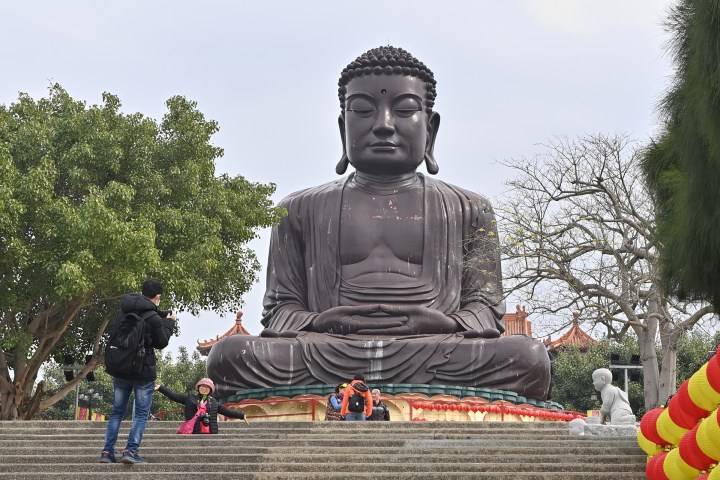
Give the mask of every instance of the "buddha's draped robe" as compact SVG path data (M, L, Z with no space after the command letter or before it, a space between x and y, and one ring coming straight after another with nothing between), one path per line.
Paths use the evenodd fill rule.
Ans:
M450 334L398 336L370 335L336 335L308 331L313 317L333 307L366 303L418 305L436 309L455 319L466 333L493 328L504 331L502 318L505 308L502 296L500 258L494 215L489 202L482 196L419 174L424 187L424 245L421 274L407 282L376 286L356 285L341 278L340 251L340 224L343 189L352 176L292 194L280 203L289 213L272 231L262 323L265 327L281 332L300 331L294 338L271 338L236 335L214 344L208 358L208 373L216 382L221 394L243 389L287 385L335 384L348 379L356 372L363 372L370 383L401 383L488 387L513 391L534 398L545 398L550 382L549 360L543 344L524 336L513 336L496 339L466 338L462 333Z

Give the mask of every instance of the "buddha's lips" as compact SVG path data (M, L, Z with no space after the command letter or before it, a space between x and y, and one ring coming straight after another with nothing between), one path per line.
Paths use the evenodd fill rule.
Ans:
M378 142L373 144L370 146L374 149L393 149L397 148L397 145L393 143L389 142Z

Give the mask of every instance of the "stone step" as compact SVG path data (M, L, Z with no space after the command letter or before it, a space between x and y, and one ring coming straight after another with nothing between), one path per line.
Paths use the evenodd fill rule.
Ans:
M378 436L328 436L296 435L289 434L273 436L262 436L246 435L240 438L223 435L217 435L218 439L201 439L209 445L216 445L223 444L230 439L239 445L251 443L259 446L281 445L285 443L295 444L299 442L313 441L315 445L335 445L344 442L353 442L357 440L370 442L378 440ZM91 440L101 443L105 437L97 435L65 435L54 437L29 435L14 435L4 436L0 435L0 448L27 445L37 445L37 441L46 441L61 442L66 445L71 446L86 444ZM576 441L563 436L540 436L529 439L520 439L516 436L508 435L485 436L451 435L412 435L414 441L425 440L429 441L436 440L460 441L515 442L569 442ZM144 442L155 441L172 442L178 445L182 445L200 440L186 440L176 435L156 435L148 434L143 436ZM600 444L617 445L624 444L633 445L637 443L634 439L618 441L602 437L595 439L591 437L580 441ZM403 446L409 437L401 435L383 436L382 441L383 445L390 445ZM124 438L128 435L120 434L117 438Z
M426 472L419 476L417 472L397 472L392 475L392 480L416 480L420 477L424 480L441 480L452 479L475 480L497 479L512 480L618 480L618 474L614 472L576 472L568 473L546 472L527 472L519 470L508 472ZM119 478L137 480L195 480L207 476L201 466L194 472L175 472L163 473L142 471L143 466L132 466L130 472L110 470L118 466L108 466L108 471L97 474L83 474L82 480L102 480ZM292 472L268 473L213 472L211 480L285 480L292 479L315 480L348 479L347 465L342 471L336 472L298 473ZM48 472L50 473L33 472L31 473L0 473L0 479L26 480L47 479L78 479L78 473ZM378 479L378 473L358 471L355 469L352 473L352 479ZM647 480L644 471L640 473L623 473L621 479L626 480Z
M448 446L439 445L432 447L409 447L390 449L384 447L365 450L372 454L404 457L409 453L429 455L436 459L445 455L458 455L467 458L473 458L479 455L477 445L460 448ZM573 455L590 455L607 454L622 458L627 455L644 455L639 448L631 448L609 447L601 445L590 446L578 446L559 449L553 449L543 455L560 461ZM67 448L42 446L42 453L57 456L65 455L70 456L74 455L93 456L98 456L103 444L101 442L94 445L72 448ZM483 453L491 457L510 455L515 459L530 455L540 450L534 447L530 449L526 446L489 446L483 449ZM198 446L190 446L180 447L147 445L143 443L141 450L142 455L192 454L198 451ZM298 451L298 445L281 448L256 448L232 445L224 448L234 448L245 454L264 455L287 455L291 456ZM357 451L357 447L318 447L308 444L304 450L311 448L314 452L329 455L347 456ZM9 448L0 450L0 457L13 456L32 456L40 453L37 446L33 448ZM208 450L207 455L215 461L220 461L230 454L224 449L222 453L214 454ZM117 444L124 446L124 442Z
M153 421L148 424L140 452L150 463L146 465L103 465L98 462L107 424L98 422L0 422L0 479L56 479L75 478L111 480L115 478L135 479L181 480L211 475L213 480L236 479L346 479L352 465L352 478L431 479L535 479L539 480L594 479L644 479L646 456L639 448L634 437L578 437L569 435L568 424L553 423L543 427L534 424L449 422L256 422L246 425L242 422L222 422L220 435L178 435L174 434L179 421ZM130 429L130 422L123 422L118 440L118 450L123 447Z
M367 439L390 438L431 438L464 439L482 438L497 439L505 439L520 438L526 436L522 432L518 433L507 432L503 433L472 432L432 431L413 432L403 431L369 432L348 432L344 431L330 432L292 431L278 432L244 431L228 432L221 428L219 433L220 437L230 437L260 439L298 438L331 438L348 439L352 438ZM0 440L9 441L23 439L37 439L61 437L66 439L79 438L97 438L105 436L105 431L87 432L70 431L66 432L6 432L0 433ZM558 439L569 438L569 432L539 432L530 437L537 439ZM169 431L145 431L144 435L148 438L167 438L178 437L175 430ZM127 435L130 430L120 429L119 436Z
M385 463L397 455L392 454L382 456L385 452L380 450L373 452L364 452L360 454L348 452L327 454L323 453L307 454L299 454L291 452L275 452L271 454L227 453L206 453L195 450L188 452L175 452L170 449L164 452L147 451L143 447L142 452L143 457L161 459L164 465L202 462L216 464L231 464L258 463L269 460L277 462L315 464L334 469L348 464L348 459L352 458L354 462L365 464ZM587 465L611 463L646 466L646 454L630 455L619 458L617 455L591 454L569 454L565 452L544 455L538 454L515 455L521 452L510 452L504 455L476 453L470 455L466 453L438 454L438 452L415 454L402 453L400 463L430 464L437 462L459 464L470 459L477 463L515 464L520 457L526 463L583 464ZM80 457L85 465L98 463L99 453L96 448L95 452L65 455L40 454L32 456L22 455L11 455L3 456L3 461L13 465L36 464L40 466L52 464L70 464L77 463Z
M507 431L518 430L568 430L567 422L426 422L393 421L389 422L327 422L323 421L271 422L257 421L246 424L241 421L226 421L219 424L228 428L255 429L271 429L284 430L298 428L310 430L348 428L363 430L378 429L377 430L406 428L415 430L430 429L446 429L451 428L455 430L474 429L491 429ZM50 420L46 421L0 421L0 431L14 428L18 430L39 429L90 429L105 430L107 422L94 422ZM167 420L165 421L151 421L147 423L147 429L164 428L169 428L182 422ZM121 425L129 427L131 422L125 419Z
M544 435L567 434L571 431L569 427L553 429L503 429L478 427L474 428L455 428L447 425L443 428L414 428L402 425L397 428L359 428L351 426L344 422L337 422L338 426L320 428L304 427L272 428L274 427L263 428L246 425L241 422L219 422L219 433L228 432L235 434L243 432L256 433L278 433L283 432L321 434L345 433L352 434L385 434L389 432L428 433L439 433L448 432L468 434L481 433L490 435L507 434L519 434L528 433L532 435ZM100 428L64 428L60 427L44 428L4 428L0 421L0 434L17 434L21 433L34 434L56 434L61 433L104 434L106 427ZM147 427L145 431L151 433L175 433L181 422L166 421L163 427ZM130 431L130 423L122 423L120 430Z
M178 463L167 464L168 459L160 457L155 458L148 456L148 465L109 465L97 463L91 463L91 459L82 458L80 463L65 463L56 466L33 464L3 464L3 468L19 473L46 472L52 469L66 473L75 472L81 474L88 472L107 472L109 468L118 467L128 471L134 468L142 468L142 472L192 472L198 470L198 462ZM368 473L372 472L390 474L401 472L468 472L472 473L483 472L504 472L508 470L508 463L451 463L439 462L427 464L392 462L382 463L362 463L362 471ZM209 473L228 471L241 473L264 472L302 472L311 473L325 470L332 465L325 463L320 469L316 463L259 462L253 463L233 463L215 464L208 462L203 462L202 457L198 456L202 469ZM524 462L513 464L512 469L527 472L556 472L560 473L579 472L593 472L594 465L577 463L558 465L554 463L535 463ZM605 472L625 473L637 471L637 464L611 464L604 467ZM339 462L331 466L340 469L345 469L350 465L361 465L355 457L349 457L344 464Z

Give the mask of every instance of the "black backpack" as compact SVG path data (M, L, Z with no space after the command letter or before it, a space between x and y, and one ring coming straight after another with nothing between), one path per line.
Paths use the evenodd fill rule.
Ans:
M363 393L368 391L368 387L363 383L352 384L353 393L348 399L348 411L355 413L362 413L365 411L365 407L366 399Z
M105 349L104 359L105 363L105 370L112 375L134 376L140 373L143 367L146 355L145 320L155 314L155 310L149 310L140 315L133 312L119 313Z

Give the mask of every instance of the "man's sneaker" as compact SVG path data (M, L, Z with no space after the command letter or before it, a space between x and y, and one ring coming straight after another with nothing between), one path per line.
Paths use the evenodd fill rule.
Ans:
M123 450L122 454L121 462L127 464L141 464L148 462L137 453L133 453L127 450Z
M102 451L100 459L100 463L117 463L117 460L114 454L107 451Z

